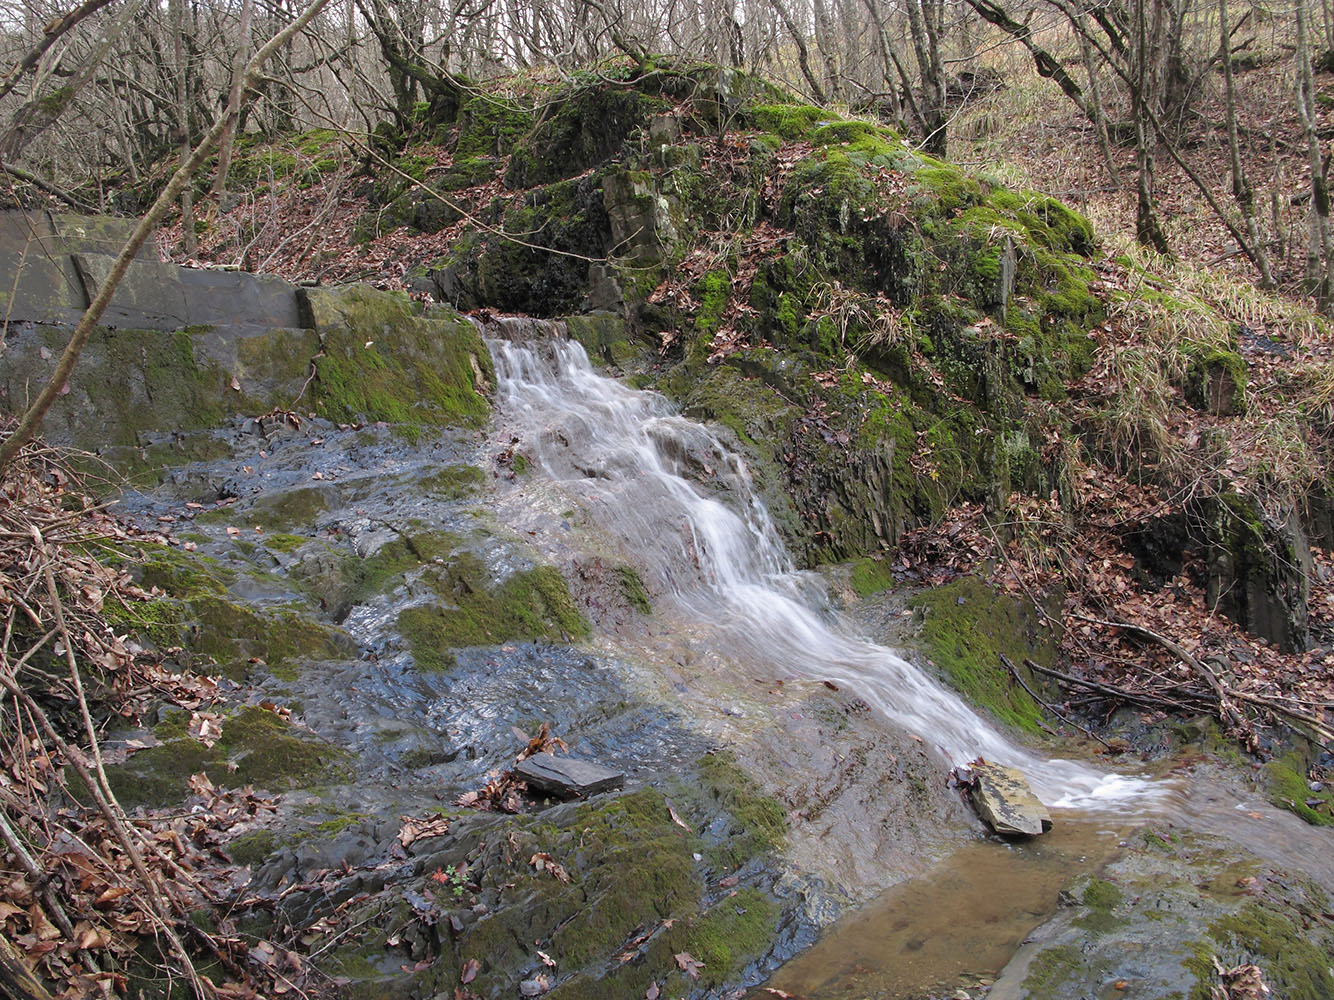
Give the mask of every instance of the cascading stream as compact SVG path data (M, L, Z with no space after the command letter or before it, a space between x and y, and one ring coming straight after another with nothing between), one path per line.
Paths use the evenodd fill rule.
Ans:
M855 636L850 626L827 609L823 585L816 575L795 571L743 461L706 428L679 415L662 395L630 388L595 371L578 342L557 339L525 344L489 339L498 377L497 400L504 424L536 471L581 504L599 530L613 537L633 559L649 587L667 595L684 619L709 633L716 649L739 664L764 664L773 675L827 679L851 689L892 722L936 746L955 764L981 756L1020 767L1049 806L1089 809L1110 808L1160 797L1163 788L1140 779L1102 773L1076 762L1042 759L1008 741L957 697L889 649Z

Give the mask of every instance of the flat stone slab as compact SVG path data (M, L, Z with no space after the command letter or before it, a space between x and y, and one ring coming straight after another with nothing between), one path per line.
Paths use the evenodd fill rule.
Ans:
M979 761L970 765L972 781L968 792L970 801L979 815L996 833L1008 836L1035 836L1046 832L1052 828L1052 820L1046 808L1032 791L1022 773L1015 768L993 763Z
M519 761L514 772L532 788L565 798L581 798L607 790L622 787L625 774L592 762L563 757L558 758L549 753L541 752Z

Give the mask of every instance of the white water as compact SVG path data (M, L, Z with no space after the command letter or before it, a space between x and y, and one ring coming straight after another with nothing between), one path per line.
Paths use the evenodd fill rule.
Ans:
M1159 797L1161 788L1141 779L1104 773L1071 761L1042 759L1007 740L958 698L890 649L856 636L848 624L827 610L819 577L795 571L743 462L704 427L679 415L663 396L630 388L593 370L581 346L565 339L539 343L490 342L498 376L497 399L505 427L535 470L581 503L598 529L611 535L633 559L651 590L668 594L686 620L709 632L719 653L741 665L766 664L775 678L796 676L833 681L854 692L892 722L936 746L955 764L981 757L1020 767L1048 806L1089 809L1110 808Z

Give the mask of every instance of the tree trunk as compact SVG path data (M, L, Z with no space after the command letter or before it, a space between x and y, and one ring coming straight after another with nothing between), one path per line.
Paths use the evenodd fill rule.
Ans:
M1231 54L1231 35L1228 25L1226 0L1218 0L1220 43L1225 82L1225 115L1231 165L1233 196L1240 210L1253 250L1255 264L1260 273L1261 288L1272 289L1275 285L1267 250L1261 238L1254 208L1254 195L1241 161L1236 120L1236 103Z
M178 122L180 133L180 161L182 165L188 160L191 150L191 138L188 85L188 58L185 37L186 27L184 5L184 0L169 0L170 18L174 44L175 82ZM182 251L187 258L193 258L197 251L192 185L187 184L181 190L180 203L182 242Z
M226 190L236 131L235 111L240 107L242 78L250 47L250 39L254 0L243 0L238 31L237 48L233 62L232 77L227 100L227 122L219 144L217 173L211 191L213 197L220 197Z

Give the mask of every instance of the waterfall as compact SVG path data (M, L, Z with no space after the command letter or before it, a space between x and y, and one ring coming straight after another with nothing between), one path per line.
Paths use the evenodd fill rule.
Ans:
M593 523L631 557L651 590L666 596L678 617L707 634L723 656L754 670L759 663L774 676L829 680L857 694L889 721L938 748L955 764L982 757L1021 768L1042 800L1055 807L1113 808L1158 797L1162 788L1141 779L1104 773L1077 762L1044 759L1009 741L956 696L893 651L862 638L827 607L821 579L795 569L742 460L705 427L684 417L659 393L635 390L594 370L580 344L567 339L537 340L529 336L523 342L488 340L496 365L499 420L534 470L582 506Z

